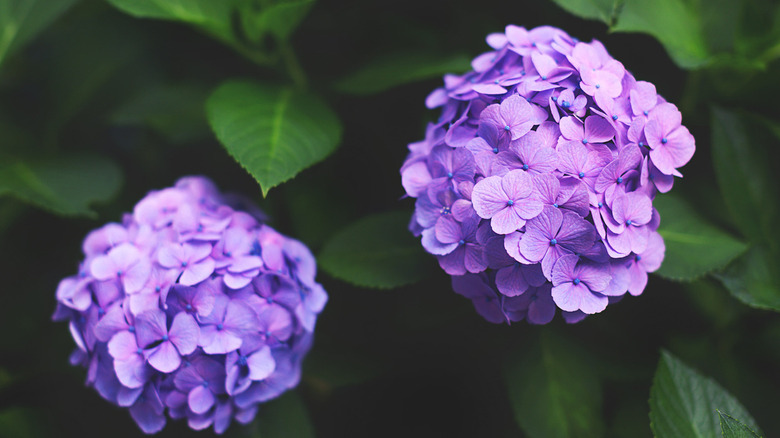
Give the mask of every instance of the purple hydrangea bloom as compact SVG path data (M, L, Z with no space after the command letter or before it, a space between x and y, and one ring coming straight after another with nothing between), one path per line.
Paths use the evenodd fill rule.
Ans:
M486 40L492 50L477 56L472 63L473 70L462 75L445 74L443 87L432 92L425 101L429 108L442 108L439 120L428 125L424 140L409 145L409 154L400 171L406 195L417 200L409 228L450 276L456 292L472 300L478 312L490 322L507 323L524 319L533 324L548 324L558 310L565 322L575 323L627 295L640 295L647 284L647 275L660 267L666 249L657 229L661 221L652 203L656 195L670 191L676 178L695 152L695 139L681 123L680 110L657 94L654 84L638 80L597 41L582 42L549 25L529 30L510 24L503 33L490 34ZM74 279L61 294L72 302L83 302L83 288ZM144 214L157 222L165 213L148 207ZM122 231L112 230L115 241L127 240ZM106 239L94 238L89 244L101 247Z
M212 428L221 435L234 419L243 424L253 420L259 403L275 398L298 383L302 361L311 346L314 325L327 300L327 294L315 280L316 264L311 252L301 243L280 234L262 222L266 219L259 210L247 212L237 209L245 201L234 196L220 194L208 178L184 177L172 187L149 193L121 223L111 223L89 233L82 246L86 257L77 275L63 279L57 289L58 306L53 319L67 321L77 347L70 362L87 368L87 385L94 387L102 397L119 406L126 407L143 432L150 434L162 430L168 418L185 418L192 429ZM451 170L462 180L473 179L473 165L447 149L442 151L441 168L428 177L442 178L441 173Z

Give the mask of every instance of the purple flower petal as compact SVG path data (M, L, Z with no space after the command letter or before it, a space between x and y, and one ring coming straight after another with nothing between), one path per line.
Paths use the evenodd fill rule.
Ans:
M164 341L156 347L152 348L148 354L147 358L150 365L162 373L170 373L176 370L181 365L181 358L174 345L168 341Z
M252 380L263 380L272 374L276 368L276 364L271 353L270 347L265 346L247 358L247 364L249 368L249 378Z
M199 326L193 317L186 313L179 313L174 318L169 334L170 341L174 344L181 355L189 355L197 348L200 331Z
M201 386L197 386L191 390L188 395L188 405L193 412L197 414L202 414L206 412L214 405L215 401L214 395L207 387Z

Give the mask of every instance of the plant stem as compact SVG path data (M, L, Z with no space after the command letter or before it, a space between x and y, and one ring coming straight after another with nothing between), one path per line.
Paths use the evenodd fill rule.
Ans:
M300 89L305 89L307 86L307 79L304 71L296 56L292 47L288 41L278 41L279 45L279 52L284 63L285 68L296 87Z

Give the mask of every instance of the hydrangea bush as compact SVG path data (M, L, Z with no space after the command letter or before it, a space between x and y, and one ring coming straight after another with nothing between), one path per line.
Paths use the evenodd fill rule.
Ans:
M540 27L530 30L509 24L505 32L488 35L487 42L492 50L473 59L473 70L461 75L445 75L444 86L431 93L425 101L429 108L442 108L438 122L428 124L425 140L408 145L410 152L401 170L402 183L407 195L417 199L409 230L421 237L423 247L437 258L442 269L451 275L454 291L472 300L477 311L491 323L527 320L535 325L551 322L558 307L567 322L577 322L629 294L640 295L646 286L648 273L658 269L664 257L665 245L657 230L661 219L652 204L656 194L670 191L679 168L691 159L696 146L676 107L657 94L654 84L637 80L596 41L583 43L554 27Z
M77 275L63 279L57 290L58 305L53 319L69 322L70 331L77 345L70 362L87 368L87 384L94 387L104 399L126 408L144 432L153 433L163 429L167 418L186 418L193 430L213 426L217 434L225 431L232 419L245 424L254 418L259 404L273 398L299 383L302 359L310 348L316 319L328 299L325 290L315 281L316 265L312 254L302 243L284 236L263 223L264 217L257 208L241 211L242 199L220 194L210 181L201 177L181 178L173 187L150 193L119 223L110 223L90 233L82 243L85 256Z

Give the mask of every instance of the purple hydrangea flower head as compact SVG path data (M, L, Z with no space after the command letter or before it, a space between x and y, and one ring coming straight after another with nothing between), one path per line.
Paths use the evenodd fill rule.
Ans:
M657 230L661 220L652 204L655 197L672 189L673 181L695 153L695 142L675 105L661 97L652 83L636 80L623 64L611 57L600 41L583 42L549 25L529 30L510 24L504 32L487 35L491 50L474 58L471 71L461 75L445 74L444 86L433 91L425 101L429 108L442 108L439 120L428 125L424 140L409 144L409 154L400 171L406 196L417 199L409 228L428 252L436 256L445 272L453 276L452 285L457 293L471 299L478 313L494 324L525 320L533 324L548 324L558 312L567 323L576 323L626 296L642 294L649 274L658 269L664 257L664 242ZM73 280L61 294L71 302L83 303L84 286ZM114 228L110 239L93 237L89 245L102 248L111 240L122 243L129 238ZM144 213L153 225L164 219L166 212L147 206Z
M259 209L244 207L245 199L220 193L208 179L201 177L184 177L171 188L150 192L121 223L111 223L89 233L82 246L86 257L77 275L63 279L57 289L57 307L53 319L67 321L76 346L70 362L87 368L87 385L94 387L102 397L119 406L126 407L143 432L150 434L160 431L169 419L185 418L192 429L212 428L221 435L234 419L243 424L253 420L259 404L276 397L298 384L302 361L311 346L315 323L327 300L327 294L315 280L316 262L306 246L271 229ZM474 167L472 155L443 148L428 179L453 184L452 179L473 180ZM643 270L626 263L621 268ZM458 176L446 177L450 171Z

